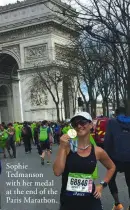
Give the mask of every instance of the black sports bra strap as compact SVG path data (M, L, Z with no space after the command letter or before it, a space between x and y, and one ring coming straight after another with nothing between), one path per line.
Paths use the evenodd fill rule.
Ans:
M91 155L94 154L95 156L95 147L92 143L91 145L92 149L91 150Z

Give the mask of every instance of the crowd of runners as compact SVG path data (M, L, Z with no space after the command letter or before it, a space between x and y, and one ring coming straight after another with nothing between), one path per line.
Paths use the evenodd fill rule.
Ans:
M0 126L0 148L4 158L8 156L11 158L16 158L16 147L19 146L24 145L25 151L26 154L31 153L32 148L32 144L36 145L38 150L38 152L41 157L41 163L44 164L44 157L45 155L44 150L47 150L47 154L48 160L47 162L49 165L50 161L50 155L52 152L52 145L54 144L58 144L59 146L60 140L60 135L61 137L63 133L66 133L66 129L68 131L70 127L69 122L61 122L59 123L47 121L44 121L40 122L36 122L12 123L6 124L3 122Z
M115 112L115 117L108 120L105 138L104 139L104 149L95 145L96 143L91 134L93 127L92 116L86 112L81 112L77 114L68 122L58 123L46 121L28 123L30 122L25 122L22 124L17 123L5 125L3 122L0 126L0 147L3 152L5 159L8 153L10 158L16 158L17 154L16 147L24 143L25 152L26 154L31 153L31 147L32 143L37 146L38 152L41 158L41 164L45 165L45 156L47 153L47 164L51 164L51 155L53 147L53 144L58 144L58 150L53 166L53 171L56 176L62 176L62 182L60 198L60 210L79 210L79 208L83 210L102 210L101 197L104 188L108 186L113 197L115 203L111 210L124 210L123 204L120 202L118 194L118 189L115 181L117 173L124 173L129 195L129 206L127 210L130 210L130 117L126 115L125 108L121 107ZM98 179L98 167L97 162L100 161L107 171L104 179L100 181L98 185L95 185L95 179Z

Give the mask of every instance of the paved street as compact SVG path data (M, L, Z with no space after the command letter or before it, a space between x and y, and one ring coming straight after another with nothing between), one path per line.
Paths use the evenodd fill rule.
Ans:
M2 158L2 163L3 169L1 177L0 189L2 194L1 198L2 204L2 210L37 210L35 209L42 210L57 210L59 205L59 198L61 182L61 178L59 177L55 177L53 174L52 167L48 165L42 166L41 166L40 162L40 158L35 147L33 147L32 154L29 154L25 155L23 146L17 148L17 159L10 159L8 158L4 160ZM18 170L19 173L42 173L44 174L44 178L14 178L8 177L7 171L8 171L12 170L6 169L7 165L8 162L12 165L17 165L18 163L28 165L29 169ZM125 185L125 180L123 175L119 173L118 180L118 185L120 189L120 197L122 201L126 208L128 205L128 196L127 189ZM112 198L107 188L106 190L105 188L102 200L104 206L104 210L111 210L113 202ZM40 199L44 197L44 203L42 204L36 203L38 204L23 203L23 197L28 197ZM25 182L32 182L32 186L31 187L27 186L10 186L6 187L7 181L15 181L15 183L17 179L18 180L17 184ZM34 186L35 181L44 182L48 180L55 186L44 186L38 187ZM101 165L99 165L100 177L100 181L104 175L105 171ZM56 154L57 146L53 146L53 152L52 159L54 160ZM25 195L28 190L33 190L34 195ZM24 195L16 195L12 194L17 190L18 187L18 189L17 193L22 193L22 191L24 191ZM57 190L59 192L55 195L56 194L47 194L48 190L50 190L49 193L51 193ZM42 195L39 194L39 191L46 192L46 194ZM10 195L6 195L7 191L12 190ZM47 202L51 202L52 200L56 202L52 204L50 203L45 203L47 200ZM15 204L10 202L12 202L11 198L13 198L13 203L15 198ZM7 203L7 196L9 200L9 203ZM13 171L12 171L12 173L17 173ZM20 199L22 199L22 200L20 204ZM53 190L49 189L52 188ZM46 190L43 189L46 188ZM37 187L37 192L36 190Z

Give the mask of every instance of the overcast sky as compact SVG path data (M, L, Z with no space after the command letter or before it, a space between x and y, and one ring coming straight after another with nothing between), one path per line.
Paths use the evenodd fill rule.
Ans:
M2 6L10 3L14 3L18 1L16 0L0 0L0 5ZM18 0L20 1L22 0Z
M69 2L70 3L71 1L71 6L74 8L79 10L80 11L81 9L82 8L79 9L79 5L76 5L76 4L75 0L67 1L69 0L61 0L64 2L68 3ZM16 0L0 0L0 6L2 6L6 5L10 3L14 3L18 1ZM86 6L88 6L89 2L88 4L89 0L78 0ZM18 0L21 1L25 1L23 0Z
M7 5L5 4L13 3L17 2L17 0L0 0L0 6ZM80 0L81 2L86 3L86 0ZM18 0L21 1L25 1L23 0ZM61 0L64 1L66 0ZM75 6L75 1L74 4ZM72 2L73 2L73 1L72 0ZM73 4L72 3L72 5L73 5Z

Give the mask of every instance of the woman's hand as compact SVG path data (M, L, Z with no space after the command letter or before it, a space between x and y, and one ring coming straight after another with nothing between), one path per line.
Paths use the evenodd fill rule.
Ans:
M66 134L65 134L61 136L60 141L60 147L64 149L67 149L69 145L69 143L70 137Z
M102 185L97 185L94 193L94 197L97 199L100 199L102 195L103 187Z

